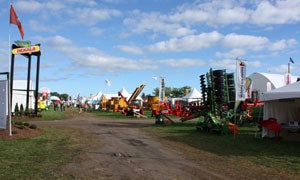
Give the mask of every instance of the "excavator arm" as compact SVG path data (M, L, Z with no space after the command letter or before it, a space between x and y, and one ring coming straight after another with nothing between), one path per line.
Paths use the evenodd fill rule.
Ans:
M143 83L142 85L141 85L135 89L135 90L129 99L128 98L127 104L130 105L133 100L135 100L140 93L143 89L145 86Z

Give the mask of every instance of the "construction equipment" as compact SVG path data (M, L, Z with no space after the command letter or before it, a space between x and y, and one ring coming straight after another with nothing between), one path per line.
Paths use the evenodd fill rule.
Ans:
M123 96L119 91L119 96L120 96L125 99L126 105L127 106L123 108L122 113L127 115L128 116L134 116L135 114L139 114L143 115L144 113L144 111L142 105L142 101L137 99L136 99L145 86L143 83L142 85L138 86L129 98L127 101L125 96L124 98Z

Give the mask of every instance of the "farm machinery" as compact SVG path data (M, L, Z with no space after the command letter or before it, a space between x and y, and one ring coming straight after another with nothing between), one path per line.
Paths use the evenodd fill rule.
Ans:
M128 116L140 115L138 116L140 116L144 114L144 111L142 107L142 101L137 99L136 99L141 92L145 86L143 83L142 85L138 86L129 98L127 101L125 97L123 97L122 93L119 92L119 96L121 96L121 98L125 99L125 104L127 105L123 108L122 113Z
M199 121L197 129L203 132L220 133L225 134L230 132L233 133L238 133L238 129L236 125L232 121L232 115L236 106L236 93L234 75L233 73L226 73L226 70L214 70L210 69L208 73L200 75L200 85L202 93L202 98L203 98L201 106L196 112L187 117L184 117L180 120L185 121L199 116Z
M203 132L226 133L230 132L233 133L238 133L238 128L237 124L242 125L245 121L252 122L260 121L262 117L262 110L263 104L256 97L254 92L252 92L252 98L246 98L245 101L240 101L236 99L236 88L234 76L234 73L227 73L226 70L214 70L210 69L208 73L200 75L200 85L202 93L202 101L201 106L195 109L194 108L194 112L188 115L181 118L182 121L193 119L199 117L199 121L197 129ZM245 85L245 90L248 91L251 84L251 79L246 78Z

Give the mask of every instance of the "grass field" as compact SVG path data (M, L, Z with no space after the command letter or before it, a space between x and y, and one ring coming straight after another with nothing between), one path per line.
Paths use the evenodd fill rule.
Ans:
M53 128L48 128L43 128L44 133L38 137L25 139L11 140L4 141L0 141L0 147L1 151L0 156L0 179L52 179L59 176L58 172L61 172L61 167L70 161L72 157L74 157L80 148L79 149L78 143L73 143L76 142L74 133L65 129Z
M154 135L169 141L178 142L191 146L202 151L207 151L219 156L236 158L238 160L248 161L258 166L271 167L276 169L280 169L293 174L300 174L300 142L274 141L267 139L262 139L256 126L246 126L238 128L241 133L235 136L231 135L226 135L208 134L202 133L196 130L196 121L190 121L169 125L154 125L155 119L151 116L151 112L146 111L149 121L153 121L153 125L144 129ZM62 166L68 162L76 153L80 148L76 142L76 134L67 129L53 128L43 128L43 134L35 138L14 140L0 141L0 179L4 179L10 177L9 179L18 179L22 177L28 177L28 179L41 179L55 177ZM65 112L49 111L42 112L42 118L34 118L30 120L47 120L64 119L72 116L76 110L67 109ZM95 111L91 114L98 116L104 116L110 118L132 118L121 114L120 112L107 112ZM18 120L27 121L26 117Z
M260 166L270 167L283 170L295 174L300 174L300 142L276 141L269 139L262 139L261 134L256 126L249 126L239 127L240 134L236 135L230 135L208 134L200 132L196 130L196 122L185 122L183 123L168 125L155 125L147 128L147 131L161 138L171 141L184 143L185 144L196 148L200 150L210 152L220 156L236 158L238 160L248 161L257 165Z

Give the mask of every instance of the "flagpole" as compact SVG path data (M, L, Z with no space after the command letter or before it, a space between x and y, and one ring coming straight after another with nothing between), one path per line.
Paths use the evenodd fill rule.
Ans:
M10 32L10 22L9 20L8 37L8 62L9 60L8 67L9 76L8 81L8 108L9 124L9 136L12 136L11 117L12 109L11 111L12 105L12 101L11 97L12 97L11 93L12 91L10 89L11 78L12 77L10 69L11 63L11 50L10 39L11 41ZM9 9L10 11L10 6L11 4L10 2Z

